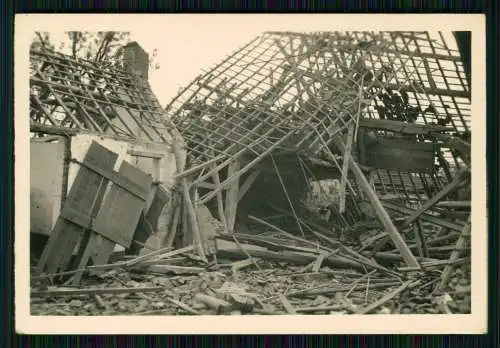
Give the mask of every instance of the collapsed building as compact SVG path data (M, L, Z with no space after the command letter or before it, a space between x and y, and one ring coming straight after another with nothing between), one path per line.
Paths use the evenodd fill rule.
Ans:
M36 263L37 273L54 273L107 264L117 244L134 254L144 248L163 249L192 246L200 260L207 262L211 257L253 259L289 260L306 264L317 259L306 253L323 243L321 263L341 268L377 267L383 270L390 263L416 271L447 251L451 264L444 268L448 272L467 246L470 223L470 133L470 66L464 52L450 48L444 35L421 32L339 32L317 33L265 32L193 80L164 109L160 106L147 82L148 56L135 42L125 47L125 71L105 69L95 64L47 51L31 51L30 101L31 157L31 232L48 236ZM282 250L284 240L265 234L271 231L298 243L287 248L297 252L289 257L268 250ZM459 251L432 247L440 237L457 243ZM361 244L365 255L343 247L333 254L330 247ZM147 240L156 237L154 248Z

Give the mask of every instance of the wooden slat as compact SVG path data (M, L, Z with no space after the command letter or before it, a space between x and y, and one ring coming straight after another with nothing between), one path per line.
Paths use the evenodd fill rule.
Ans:
M126 176L121 175L112 170L106 170L101 168L93 163L89 161L85 161L81 162L75 160L71 160L97 173L101 176L112 182L116 185L127 191L140 199L145 200L148 198L149 191L150 187L145 188L130 179Z
M67 116L70 117L73 122L80 128L84 128L82 124L78 121L71 111L68 108L54 89L51 84L45 76L38 67L34 67L37 73L43 80L46 84L45 85L49 90L55 98L59 104L64 110Z

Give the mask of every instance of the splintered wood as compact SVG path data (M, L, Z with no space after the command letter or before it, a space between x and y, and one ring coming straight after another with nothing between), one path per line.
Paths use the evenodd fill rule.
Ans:
M167 144L175 157L175 171L168 187L125 161L119 162L117 154L93 143L79 170L32 277L32 312L39 314L78 315L153 315L392 314L454 314L471 312L471 158L470 90L459 52L449 48L443 36L432 37L427 32L333 32L315 33L267 32L231 54L182 90L165 108L159 108L147 84L112 70L107 77L94 64L86 65L55 53L30 52L34 65L30 80L31 131L70 135L80 132L102 133L106 129L120 137L137 138L141 133L152 142ZM109 93L97 94L92 86L73 81L63 85L64 76L55 77L62 61L70 71L89 69L106 81ZM145 251L146 238L154 233L160 220L165 223L161 247ZM127 255L112 254L116 244L127 249ZM436 52L437 42L447 49ZM53 104L59 114L49 113Z

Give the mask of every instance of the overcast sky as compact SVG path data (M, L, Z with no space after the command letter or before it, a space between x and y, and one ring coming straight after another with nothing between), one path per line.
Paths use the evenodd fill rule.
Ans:
M169 15L123 15L31 15L31 26L34 30L47 31L64 39L64 32L70 30L99 31L114 30L131 32L131 39L138 42L150 55L157 48L157 57L156 62L160 64L160 69L150 73L150 83L161 104L166 105L179 90L203 71L207 69L263 32L270 30L285 31L380 30L419 30L436 31L467 30L468 20L463 17L454 18L449 15L427 15L423 17L418 15L331 15L327 14L271 15L244 14L240 15L189 15L185 14Z

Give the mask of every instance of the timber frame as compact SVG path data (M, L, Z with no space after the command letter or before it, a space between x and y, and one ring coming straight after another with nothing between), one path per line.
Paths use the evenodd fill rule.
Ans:
M462 221L454 215L451 219L440 202L468 200L457 196L457 192L466 188L470 179L470 88L459 51L452 48L443 33L413 32L326 32L313 33L266 32L245 45L191 82L163 110L145 80L125 71L102 67L94 63L43 50L30 52L30 129L34 137L87 133L102 134L124 140L166 144L170 142L176 155L177 179L181 191L170 198L168 246L172 243L177 229L181 224L203 260L205 255L201 233L196 216L197 206L215 201L219 219L226 233L232 233L237 223L239 205L269 169L274 173L288 203L289 211L302 235L314 233L303 226L287 180L279 165L281 159L295 155L309 182L315 179L307 167L319 162L326 163L340 180L339 205L334 209L335 221L340 229L354 226L363 203L367 202L408 265L417 268L418 263L405 241L403 227L418 226L421 220L431 221L438 226L460 225ZM403 158L413 152L428 161L421 168L413 167L411 161L403 168L388 168L389 159ZM378 144L387 161L366 161L373 144ZM405 207L384 201L383 197L392 194L403 196ZM395 222L394 209L405 222ZM187 151L187 160L182 159L181 150Z
M294 154L300 159L317 159L328 162L341 176L340 204L337 213L344 215L352 214L344 208L348 199L352 211L359 211L359 202L368 200L392 240L410 267L417 267L418 263L379 197L393 193L403 196L409 207L425 207L426 212L441 218L438 211L431 211L439 200L444 199L461 188L463 171L467 172L470 158L470 88L458 50L452 49L441 32L433 36L427 32L327 32L313 33L267 32L242 47L193 81L176 96L166 108L166 112L183 137L188 155L185 170L177 174L178 179L186 180L188 190L194 190L194 206L216 200L219 217L227 232L233 232L239 201L259 177L260 165L267 159L271 159L287 199L287 191L274 160L285 154ZM431 144L430 161L425 170L401 170L363 165L369 144L364 144L369 139L376 142L398 139L413 149ZM294 208L295 202L289 201L291 214L295 216L300 233L304 233ZM420 221L412 212L407 224ZM339 224L350 225L344 217Z

